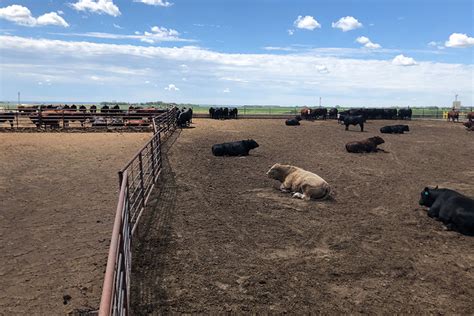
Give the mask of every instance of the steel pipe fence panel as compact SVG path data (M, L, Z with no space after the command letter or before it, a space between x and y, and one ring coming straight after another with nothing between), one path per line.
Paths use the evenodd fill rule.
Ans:
M148 199L161 173L162 164L161 151L162 146L161 137L162 132L167 137L173 128L163 128L167 123L175 124L176 110L172 109L164 113L152 118L153 128L157 127L153 136L119 172L120 189L119 200L112 235L100 306L99 315L129 315L130 281L132 259L131 254L131 246L133 239L133 235L138 226L139 220L147 204Z

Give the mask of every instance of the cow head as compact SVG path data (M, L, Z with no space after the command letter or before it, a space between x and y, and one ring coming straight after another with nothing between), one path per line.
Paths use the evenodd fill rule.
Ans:
M283 181L285 176L286 175L282 172L283 166L282 164L276 163L268 170L266 174L267 174L268 177L276 180Z
M258 143L254 140L253 139L249 139L245 141L244 141L246 145L247 148L249 149L253 149L259 147Z
M409 126L407 125L403 125L402 128L403 131L407 131L408 133L409 129Z
M380 137L378 136L374 136L376 137L372 137L368 139L373 143L377 145L383 144L385 141Z
M435 198L433 195L432 189L428 188L430 187L425 187L423 191L421 193L421 197L419 201L419 204L423 206L431 207L435 200ZM436 189L439 187L437 186L435 189Z

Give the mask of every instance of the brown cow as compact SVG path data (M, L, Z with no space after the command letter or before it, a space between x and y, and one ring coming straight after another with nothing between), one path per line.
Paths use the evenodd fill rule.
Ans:
M474 120L474 112L469 112L466 114L466 117L470 123L471 122Z
M452 110L448 112L447 119L448 121L453 120L451 121L455 122L455 120L459 122L459 111L455 110Z
M379 136L375 136L361 141L356 141L347 143L346 145L346 149L348 152L355 153L362 153L366 152L368 153L373 152L377 152L378 150L377 145L383 144L384 140L380 137Z

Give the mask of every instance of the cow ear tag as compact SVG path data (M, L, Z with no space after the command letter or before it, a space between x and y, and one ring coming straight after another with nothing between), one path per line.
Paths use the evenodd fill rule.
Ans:
M425 191L424 193L425 195L429 195L429 192Z

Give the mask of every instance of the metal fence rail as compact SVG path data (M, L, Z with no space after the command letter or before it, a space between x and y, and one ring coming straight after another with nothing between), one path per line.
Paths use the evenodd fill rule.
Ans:
M155 133L152 137L124 167L119 172L120 194L112 234L99 311L99 316L114 315L129 315L130 296L131 254L131 244L141 216L147 204L148 199L157 182L162 170L162 140L172 134L176 127L176 109L174 108L162 114L152 118Z

